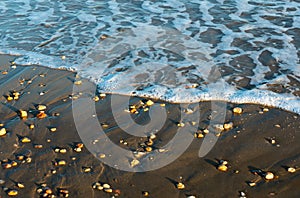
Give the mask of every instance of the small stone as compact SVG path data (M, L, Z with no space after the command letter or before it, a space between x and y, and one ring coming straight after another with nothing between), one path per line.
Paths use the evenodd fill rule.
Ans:
M180 127L184 127L186 125L183 123L178 123L177 126Z
M150 146L146 147L145 149L147 152L151 152L152 151L152 147L148 147Z
M266 180L270 180L274 179L275 175L271 172L266 172L264 175L264 177Z
M130 164L131 164L131 167L134 167L140 163L137 159L133 159Z
M34 124L30 124L29 127L29 129L34 129L35 127L35 125Z
M176 187L178 187L176 188L180 190L185 188L185 186L182 182L178 182L180 183L177 183Z
M104 187L104 191L107 193L112 193L114 191L110 188L106 188L106 190Z
M18 195L18 191L13 189L14 190L8 190L7 193L8 196L17 196Z
M282 125L277 124L273 126L277 127L275 128L280 128L281 126Z
M80 79L79 81L75 81L74 84L77 85L81 85L82 83L82 81Z
M60 153L64 154L67 153L67 149L63 148L59 150L59 154Z
M250 182L247 184L251 187L256 186L256 183L254 182Z
M93 99L96 103L97 102L101 99L97 96L94 96Z
M233 123L231 122L227 123L225 123L223 127L225 130L229 130L233 128Z
M143 191L142 194L143 196L148 197L149 196L149 192L145 191Z
M45 111L47 109L46 105L41 105L41 104L37 106L37 110L41 111Z
M5 128L1 128L0 131L0 137L6 135L7 132Z
M82 151L82 149L80 148L76 148L78 147L74 148L74 151L78 153Z
M224 172L225 172L229 169L228 168L225 164L222 164L218 166L218 170Z
M147 146L152 146L154 142L153 141L152 139L149 139L146 143Z
M103 153L101 153L100 155L99 153L99 158L103 159L104 158L107 156Z
M290 167L286 170L290 173L295 173L296 171L297 170L293 167Z
M265 112L268 112L270 110L267 108L263 108L264 113Z
M23 137L22 139L21 137L21 142L24 143L30 143L31 141L31 139L27 137Z
M43 148L43 145L41 144L36 144L35 143L34 148L39 149Z
M66 59L66 56L62 55L64 56L61 56L61 59L64 60Z
M1 179L0 180L0 185L6 184L5 183L5 181Z
M59 160L58 163L59 166L65 166L67 164L65 160Z
M243 109L239 107L235 107L234 109L233 107L233 113L237 114L241 114L243 111Z
M6 97L7 101L12 101L13 99L13 97L9 96Z
M102 98L106 97L106 94L105 93L101 93L98 95Z
M57 130L57 128L55 127L53 127L51 128L50 129L51 132L56 132Z
M204 128L203 133L208 134L209 132L209 130L207 129L205 129Z
M47 114L43 111L42 111L38 113L36 117L40 119L43 119L47 117Z
M108 184L106 183L105 183L101 186L103 186L103 188L108 189L112 187Z
M28 116L27 111L21 110L19 111L21 119L27 119Z
M93 170L89 167L83 167L82 169L84 173L88 173L92 171Z
M151 100L148 100L146 103L147 106L151 106L155 103Z
M25 188L25 185L21 183L18 182L17 185L17 187L23 189L21 188Z

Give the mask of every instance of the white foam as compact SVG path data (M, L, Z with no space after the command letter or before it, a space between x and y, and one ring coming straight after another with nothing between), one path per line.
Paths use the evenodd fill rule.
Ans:
M254 103L282 108L300 114L299 97L292 92L299 90L300 74L299 48L295 44L295 35L288 35L288 30L300 27L300 3L295 1L290 2L283 0L268 2L262 0L200 1L195 0L135 1L120 2L115 0L105 1L89 0L85 1L77 0L56 1L44 0L1 0L0 5L0 43L0 53L16 54L21 55L15 62L24 65L41 65L56 68L74 68L83 76L96 83L101 91L123 94L133 94L163 99L172 102L195 102L203 100L223 100L240 103ZM279 68L271 78L266 79L266 75L272 68L264 65L259 61L260 54L267 49L276 61ZM254 68L247 68L242 62L237 66L230 65L232 60L245 54L253 60ZM214 68L219 72L229 70L233 73L225 75L221 84L215 84L210 78L215 76L208 73ZM235 88L236 82L230 82L231 77L237 82L246 78L250 79L250 83L255 88ZM202 34L211 29L222 31L222 35L214 35L210 38L203 38ZM285 93L275 93L268 88L273 84L285 87ZM282 47L273 46L269 39L282 41ZM108 39L102 41L99 37L104 34L109 35ZM138 53L143 50L148 56L142 58ZM200 84L197 88L185 89L196 83ZM238 43L234 46L233 42L238 39L246 41ZM290 77L294 78L298 82L291 85ZM220 51L237 51L237 53L220 53ZM153 20L157 20L160 26L153 26ZM220 43L211 43L220 36ZM243 69L251 69L251 72L243 73ZM168 60L167 56L173 56L174 60ZM287 22L292 19L292 28ZM66 61L61 59L62 55L67 57ZM136 87L142 87L137 92ZM279 22L284 19L283 24ZM263 4L272 4L267 6Z

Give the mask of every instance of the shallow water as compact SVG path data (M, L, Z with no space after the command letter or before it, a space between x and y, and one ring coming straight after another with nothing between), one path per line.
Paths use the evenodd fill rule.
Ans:
M300 1L277 0L272 1L252 0L188 0L143 1L135 0L127 1L119 0L103 1L89 0L85 1L73 0L58 1L42 0L1 0L0 5L0 53L23 55L17 59L17 63L25 65L37 64L56 68L61 67L74 68L84 77L88 78L97 83L100 91L153 97L173 102L186 102L218 99L241 103L255 103L279 107L300 114L300 38ZM60 56L66 56L65 60L61 60Z

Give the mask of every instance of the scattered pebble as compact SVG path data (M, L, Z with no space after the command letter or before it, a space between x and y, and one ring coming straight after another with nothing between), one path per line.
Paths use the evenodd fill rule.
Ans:
M43 105L41 104L37 106L37 110L41 111L45 111L47 109L46 105Z
M20 115L21 119L27 119L28 116L27 111L23 110L19 110Z
M248 182L248 185L251 187L256 186L256 183L254 182Z
M25 186L23 183L18 182L16 185L17 187L22 189L26 187Z
M233 107L233 113L237 114L241 114L243 111L243 109L239 107L235 107L234 109Z
M47 117L47 114L43 111L42 111L38 113L36 117L40 119L43 119Z
M8 190L7 193L8 196L17 196L18 195L18 191L13 189L12 190Z
M155 104L154 103L152 100L148 100L146 103L147 106L151 106Z
M133 159L130 164L131 164L131 167L135 167L136 166L140 163L137 159Z
M143 196L148 197L149 196L149 192L145 191L143 191L142 194Z
M30 143L31 141L31 139L27 137L22 137L21 140L22 143Z
M5 128L1 128L0 131L0 137L6 135L7 132Z
M181 122L182 123L178 123L177 126L180 127L184 127L185 125L185 124Z
M50 129L51 132L56 132L57 130L57 128L55 127L53 127L51 128Z
M228 161L222 160L220 160L219 162L219 166L218 164L217 168L219 171L226 172L228 169Z
M231 122L227 123L226 122L223 126L223 127L225 130L229 130L233 128L233 123Z
M297 170L293 167L290 167L286 170L290 173L295 173L296 171Z
M267 180L271 180L275 178L275 175L271 172L265 172L264 174L264 178Z
M34 129L35 127L35 125L34 124L30 124L29 127L29 129Z
M176 184L177 189L179 189L180 190L185 188L185 185L181 182L180 182Z
M65 189L59 189L58 192L59 196L64 197L69 197L69 191Z

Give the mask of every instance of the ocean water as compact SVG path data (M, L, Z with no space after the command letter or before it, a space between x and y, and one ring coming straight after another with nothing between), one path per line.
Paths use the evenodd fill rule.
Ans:
M16 62L22 65L40 65L55 68L60 68L76 70L81 76L89 79L97 84L99 91L104 92L153 97L172 102L183 103L207 100L222 100L238 103L255 103L277 107L300 114L300 0L157 0L63 0L0 0L0 53L20 55Z

